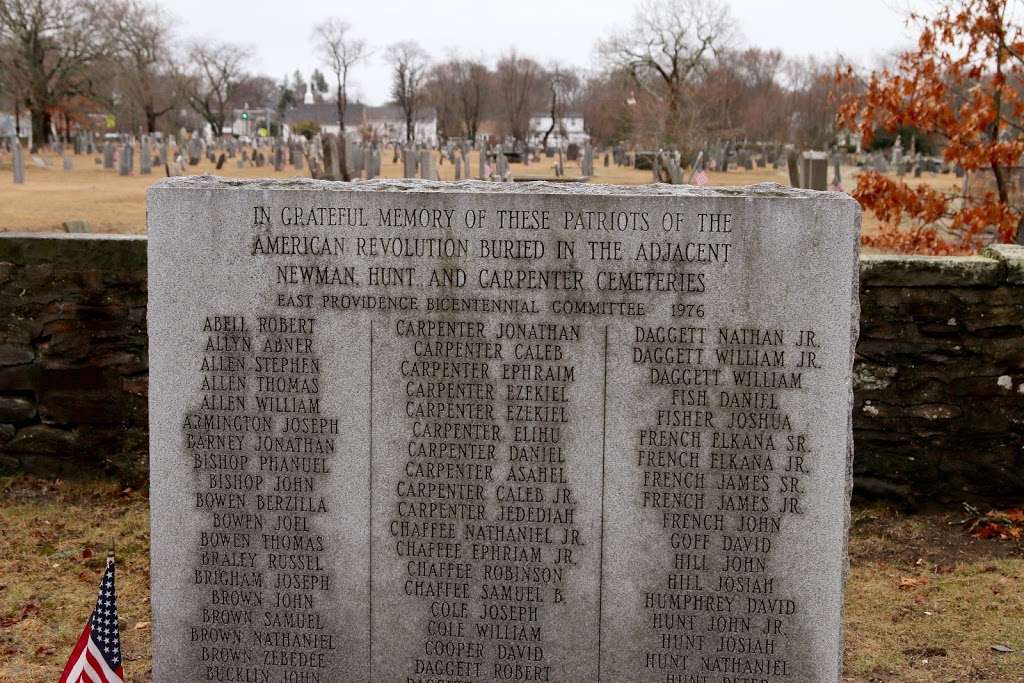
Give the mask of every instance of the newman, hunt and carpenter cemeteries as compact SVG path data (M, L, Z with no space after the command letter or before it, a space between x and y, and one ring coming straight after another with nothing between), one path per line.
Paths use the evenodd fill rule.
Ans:
M387 181L336 184L314 181L234 181L199 177L162 180L149 191L149 292L154 680L256 682L644 681L710 683L839 681L851 456L851 371L858 316L856 256L860 210L849 196L766 185L735 189Z

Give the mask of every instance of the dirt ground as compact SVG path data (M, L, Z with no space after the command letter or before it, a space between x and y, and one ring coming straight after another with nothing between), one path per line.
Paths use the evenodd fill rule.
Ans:
M963 516L959 511L935 511L905 516L890 507L854 505L850 542L850 572L846 597L845 683L958 683L962 681L1020 683L1024 678L1024 549L1011 541L981 540L969 536L958 522ZM148 504L145 492L124 490L106 482L53 482L26 478L0 479L0 681L51 683L56 679L92 607L107 548L116 540L118 560L118 587L126 681L150 681L151 618L149 609ZM998 652L992 646L1003 646L1012 652Z
M154 168L151 175L138 175L138 165L131 177L122 177L114 170L102 168L99 155L73 157L74 170L64 171L59 157L46 151L41 157L51 162L49 167L37 167L26 153L26 183L14 185L10 154L5 155L0 167L0 231L62 231L62 222L70 220L87 220L93 233L145 233L145 194L148 187L165 174L163 168ZM738 186L766 182L788 184L787 170L767 168L748 171L741 169L710 173L710 184L717 186ZM190 174L216 174L232 177L261 178L269 177L288 178L305 175L289 166L279 173L275 173L272 166L236 168L235 160L229 160L219 172L214 164L204 159L198 166L187 168ZM628 167L604 166L601 155L595 161L595 174L588 182L625 185L644 184L651 182L651 172ZM530 165L510 164L515 177L554 178L554 159L544 158ZM389 151L382 152L382 178L399 178L402 174L401 162L395 164ZM946 186L956 179L951 175L935 175L924 179L931 184ZM855 185L855 168L843 168L844 188L849 189ZM877 222L870 214L863 218L862 230L866 235L877 229ZM454 168L449 162L438 167L441 179L454 180ZM577 162L566 162L566 175L579 178L580 170ZM470 165L474 175L478 165L477 152L471 152Z

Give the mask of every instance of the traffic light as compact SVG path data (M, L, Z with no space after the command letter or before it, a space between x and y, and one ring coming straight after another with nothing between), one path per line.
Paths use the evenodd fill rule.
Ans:
M247 111L242 113L241 118L246 121L249 119L249 114Z

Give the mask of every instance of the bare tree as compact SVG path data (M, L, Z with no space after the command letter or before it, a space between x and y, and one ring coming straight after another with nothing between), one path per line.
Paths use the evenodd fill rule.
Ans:
M388 59L392 68L392 97L402 110L405 118L407 143L415 140L415 118L424 98L423 85L429 62L426 52L415 41L403 41L390 46Z
M457 61L455 72L459 106L465 135L470 141L475 143L481 120L491 89L492 75L485 65L479 61L468 59Z
M234 96L243 77L246 54L242 48L232 44L198 43L193 44L189 52L189 58L192 64L192 71L186 75L184 86L189 104L211 126L214 136L222 135L234 104Z
M350 70L370 55L366 42L352 36L350 23L337 18L331 18L317 25L314 29L313 35L321 61L335 76L335 97L339 130L344 136L345 126L345 117L348 101L348 80ZM350 180L344 144L339 145L339 165L344 180Z
M635 140L634 118L632 114L631 97L632 81L629 75L620 70L607 70L589 76L582 88L579 98L587 132L594 141L607 145L617 145L629 140Z
M516 141L526 141L529 134L529 122L531 115L543 99L543 69L535 60L519 55L513 48L499 60L496 70L496 83L498 87L500 104L505 117L507 131Z
M159 6L144 3L139 0L121 0L108 6L105 15L112 33L111 37L116 49L115 57L120 76L120 86L141 110L145 119L145 130L150 133L156 131L158 118L174 108L176 103L175 80L172 76L170 19Z
M636 87L648 95L651 100L663 106L665 130L661 133L666 142L685 142L683 112L691 97L691 88L706 71L713 59L734 38L734 23L727 5L721 0L643 0L638 7L632 26L624 32L600 43L599 51L608 66L621 69L630 75Z
M838 91L832 77L843 64L842 58L826 61L811 56L803 60L793 59L786 62L785 69L790 86L789 109L791 130L788 135L793 142L805 148L826 149L834 139L836 131L835 125L838 102L829 94Z
M94 67L110 55L110 45L104 32L91 30L91 26L97 22L96 7L82 0L0 0L0 41L7 46L0 53L0 75L8 84L8 91L20 93L32 114L33 139L37 142L48 142L52 136L52 115L77 97L87 97L93 94L97 72Z
M428 76L430 99L437 110L439 127L446 137L462 136L471 141L475 141L490 89L491 73L483 63L470 59L463 59L454 54L445 61L437 64L430 69Z
M438 130L440 136L447 139L462 135L462 118L460 114L457 77L458 59L453 57L445 61L434 64L429 70L425 78L425 89L428 93L426 100L437 110Z
M551 121L548 128L544 133L542 141L542 147L547 148L549 137L558 128L560 135L564 135L564 125L563 120L568 112L568 105L580 88L580 81L577 75L561 64L555 63L547 70L548 90L548 111Z

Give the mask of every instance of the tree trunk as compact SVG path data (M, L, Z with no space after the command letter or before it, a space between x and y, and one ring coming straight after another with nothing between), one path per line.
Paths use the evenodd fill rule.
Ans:
M1000 203L1009 205L1008 190L1003 170L995 161L991 165L995 178L997 189L997 193Z
M411 110L406 110L407 138L406 142L411 143L415 140L414 130L413 115Z
M554 130L556 121L557 101L557 96L553 89L552 93L551 108L550 112L551 114L551 124L548 129L544 134L542 142L542 148L546 150L549 137Z
M337 115L339 127L339 142L338 146L339 166L342 181L350 181L351 177L347 168L347 153L345 141L346 140L344 119L347 102L343 94L343 90L339 83L337 90Z
M51 131L51 125L52 121L51 114L43 108L39 107L39 111L33 111L32 116L32 122L33 138L32 142L33 146L44 144L50 141L52 136Z
M151 134L156 132L157 120L158 115L150 104L146 104L144 108L146 123L146 127L147 133Z

